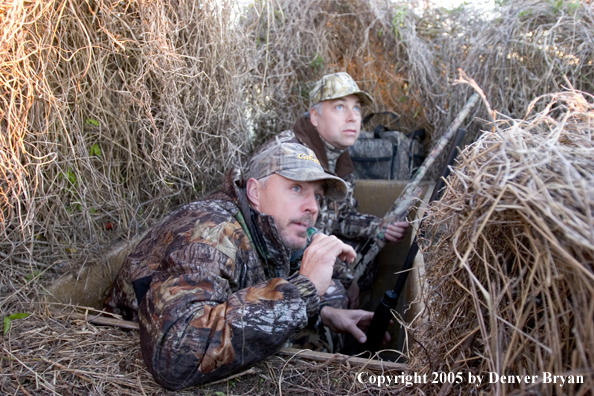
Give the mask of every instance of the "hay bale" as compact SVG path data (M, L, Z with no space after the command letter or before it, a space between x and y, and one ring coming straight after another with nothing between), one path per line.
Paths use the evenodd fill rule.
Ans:
M425 127L434 142L442 135L473 92L467 87L451 85L458 76L458 69L462 69L480 85L492 106L507 116L521 119L528 104L540 95L561 90L566 78L577 89L594 94L594 41L591 33L594 29L594 6L589 2L555 2L544 0L499 3L492 11L485 13L468 4L452 9L417 1L302 0L298 2L286 0L257 2L240 24L256 45L251 73L254 86L251 99L258 102L253 114L255 132L260 140L291 126L298 115L307 109L308 95L311 84L325 74L338 71L347 71L377 100L366 112L393 110L401 116L399 126L377 116L378 122L408 133L418 127ZM489 119L486 110L478 105L470 114L464 127L468 129L466 144L473 141L487 125L480 119ZM443 162L440 158L428 174L436 178Z
M442 200L430 204L424 224L427 238L422 243L426 263L425 282L421 297L426 307L423 320L414 326L413 365L433 371L468 372L488 378L489 371L504 375L538 375L540 383L484 384L479 389L499 394L530 390L542 394L583 394L594 387L594 275L594 102L592 96L570 91L542 96L532 103L525 120L515 120L500 116L490 132L485 132L478 141L464 151L450 177ZM543 383L543 372L555 375L583 375L584 384L559 386ZM465 383L462 387L467 395L476 386Z

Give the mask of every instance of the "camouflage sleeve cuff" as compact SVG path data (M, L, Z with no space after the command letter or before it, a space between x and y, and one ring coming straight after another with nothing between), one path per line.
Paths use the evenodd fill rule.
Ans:
M306 306L307 317L309 318L314 316L318 314L319 309L320 305L320 297L314 285L306 276L297 273L287 278L287 281L297 287L300 293L302 300L305 302Z
M383 220L383 218L374 216L374 219L372 219L369 225L369 234L368 238L375 236L379 229L379 227Z

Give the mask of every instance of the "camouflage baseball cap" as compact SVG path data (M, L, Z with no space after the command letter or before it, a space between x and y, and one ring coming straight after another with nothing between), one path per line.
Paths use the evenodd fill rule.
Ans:
M326 196L335 200L342 200L346 196L347 190L347 184L340 178L332 175L325 172L312 150L298 143L278 143L261 152L257 152L250 160L247 168L245 180L251 178L260 179L275 173L288 179L296 181L311 181L324 180L326 183Z
M350 95L355 95L359 97L362 105L367 105L373 103L373 98L367 93L360 90L357 84L349 74L344 72L337 73L326 75L316 82L315 86L310 92L310 108L316 104L322 101L341 98Z

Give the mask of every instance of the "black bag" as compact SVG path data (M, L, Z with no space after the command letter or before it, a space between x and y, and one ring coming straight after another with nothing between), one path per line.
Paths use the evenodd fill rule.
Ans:
M426 134L424 129L420 129L408 134L396 131L389 131L382 125L378 125L373 132L362 131L358 140L349 149L350 155L354 165L354 179L410 180L416 171L422 164L425 157L423 143ZM376 114L382 114L389 115L395 119L398 126L398 116L391 112L371 113L361 121L364 126Z

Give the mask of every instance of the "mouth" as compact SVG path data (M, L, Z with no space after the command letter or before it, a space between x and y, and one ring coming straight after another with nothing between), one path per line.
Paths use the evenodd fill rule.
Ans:
M290 222L290 224L296 226L299 230L301 232L306 232L308 228L312 226L313 225L311 220L307 219L300 219L298 220L294 220Z
M297 226L306 230L311 226L311 223L308 221L297 221L291 223Z

